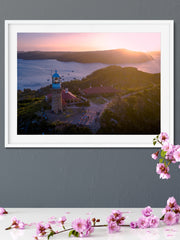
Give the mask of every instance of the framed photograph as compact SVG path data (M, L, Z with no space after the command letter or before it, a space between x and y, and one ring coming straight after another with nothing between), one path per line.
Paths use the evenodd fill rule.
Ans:
M119 20L49 20L38 21L34 20L5 20L5 147L35 147L58 148L91 147L95 148L142 147L153 147L152 139L161 132L168 132L172 144L174 137L174 105L173 100L174 96L173 55L173 20L144 20L127 21Z

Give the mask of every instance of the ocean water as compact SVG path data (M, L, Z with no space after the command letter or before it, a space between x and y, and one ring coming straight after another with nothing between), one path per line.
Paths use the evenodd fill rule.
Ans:
M62 62L55 60L51 59L43 60L26 60L18 59L18 89L30 88L35 90L48 85L51 84L51 69L53 74L56 69L61 77L63 81L70 81L74 79L80 79L80 80L95 71L102 68L109 66L108 64L96 63L89 63L67 62ZM153 60L145 63L137 64L130 64L118 65L123 67L130 66L135 67L142 71L152 73L160 73L160 58L158 57Z

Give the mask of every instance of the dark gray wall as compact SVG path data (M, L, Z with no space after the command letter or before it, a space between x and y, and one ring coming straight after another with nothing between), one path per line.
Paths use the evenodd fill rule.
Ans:
M180 109L179 105L180 101L180 18L180 0L0 0L0 206L13 207L142 207L149 205L156 207L164 206L167 198L173 194L180 203L180 190L179 186L180 178L180 169L176 168L171 168L172 176L171 180L165 181L160 180L155 171L155 163L151 158L152 149L5 149L4 146L4 42L4 19L11 19L90 19L175 19L175 142L180 144Z

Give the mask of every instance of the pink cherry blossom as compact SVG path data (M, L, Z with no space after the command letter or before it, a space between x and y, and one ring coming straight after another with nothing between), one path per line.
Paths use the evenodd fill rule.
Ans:
M11 227L12 228L21 229L21 230L25 228L25 223L19 220L15 217L12 217L11 222L12 222Z
M176 161L174 157L174 150L171 150L167 152L165 158L165 159L169 160L173 163L176 163Z
M19 223L19 221L15 216L11 218L12 225L20 224Z
M172 147L174 151L178 151L176 150L180 149L180 145L173 145Z
M180 207L177 203L174 210L175 212L176 213L180 213Z
M170 212L171 210L172 209L168 206L166 206L162 211L163 216L166 212Z
M131 222L130 225L131 228L133 229L137 228L137 222Z
M138 219L137 224L139 228L144 228L142 229L147 228L149 227L149 223L148 218L144 217L146 216L142 216Z
M107 219L109 234L110 233L116 232L120 230L120 226L124 223L125 217L123 217L122 212L119 210L113 210L111 214L110 213L110 217L109 215Z
M163 143L168 141L169 140L169 136L168 135L166 132L162 132L159 136L159 141Z
M166 142L162 145L162 148L161 149L167 152L170 152L172 149L172 145L170 143Z
M92 227L92 224L90 219L89 217L86 221L86 228L85 235L86 237L90 235L90 234L94 232L94 227Z
M170 177L169 171L169 167L168 166L166 167L164 163L158 163L156 167L156 171L158 175L159 173L160 177L160 178L165 179L169 179Z
M151 155L151 156L155 161L158 157L159 151L156 152Z
M61 224L62 227L64 224L67 220L66 216L64 216L60 218L58 222Z
M113 214L115 218L121 218L122 216L122 212L119 210L112 210L112 214Z
M161 150L161 154L160 162L157 166L156 168L156 172L159 174L161 179L168 179L171 177L169 173L169 166L178 162L180 162L180 145L173 145L170 143L169 142L169 138L167 133L163 132L160 135L153 139L153 144L155 144L158 142L162 145ZM158 157L158 151L155 154L154 152L151 156L155 161ZM180 169L180 164L179 167ZM163 165L164 164L166 165Z
M122 225L125 219L122 215L122 212L119 210L113 210L111 214L107 219L107 222L109 222L113 221L118 223L118 225Z
M83 233L86 229L86 221L84 219L79 218L75 219L72 223L72 228L77 232L80 234L84 234Z
M24 229L25 228L25 224L24 223L20 221L18 225L19 227L19 229Z
M92 224L90 218L87 219L87 220L79 218L75 219L72 223L72 227L75 231L79 233L80 237L84 237L84 236L86 237L90 235L94 230L94 227L93 229Z
M111 221L111 222L108 223L108 229L109 233L119 232L120 230L120 226L118 226L116 222Z
M176 199L174 197L170 197L167 201L167 206L171 207L169 208L174 208L177 204Z
M164 217L164 222L168 225L172 225L176 223L176 214L173 212L167 212Z
M159 218L158 218L155 216L151 216L149 220L149 224L151 228L157 228L159 225L159 220L160 222Z
M173 156L176 161L176 162L180 162L180 148L178 149L176 149L178 150L174 152Z
M163 179L170 179L171 177L172 176L168 173L164 174L160 174L160 178Z
M114 215L111 214L111 215L107 217L107 223L110 223L111 221L115 222L116 220L114 216Z
M50 223L46 223L44 227L46 228L44 229L51 229L51 227Z
M152 208L149 206L148 206L142 210L142 214L147 217L151 215L152 211Z
M156 167L156 172L159 174L163 174L161 173L168 172L169 171L168 167L167 169L164 163L158 163Z
M42 223L38 223L36 227L36 234L41 237L46 235L46 228Z
M0 208L0 215L3 215L8 213L4 208Z

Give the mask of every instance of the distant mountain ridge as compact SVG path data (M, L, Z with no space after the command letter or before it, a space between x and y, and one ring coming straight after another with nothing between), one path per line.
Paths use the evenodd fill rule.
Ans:
M95 51L77 52L46 52L36 51L22 52L18 52L17 55L18 59L31 60L51 59L55 59L59 61L68 62L90 63L94 63L115 64L122 64L137 63L141 63L153 60L153 58L150 52L148 53L142 52L138 52L125 49L116 49L114 50Z

